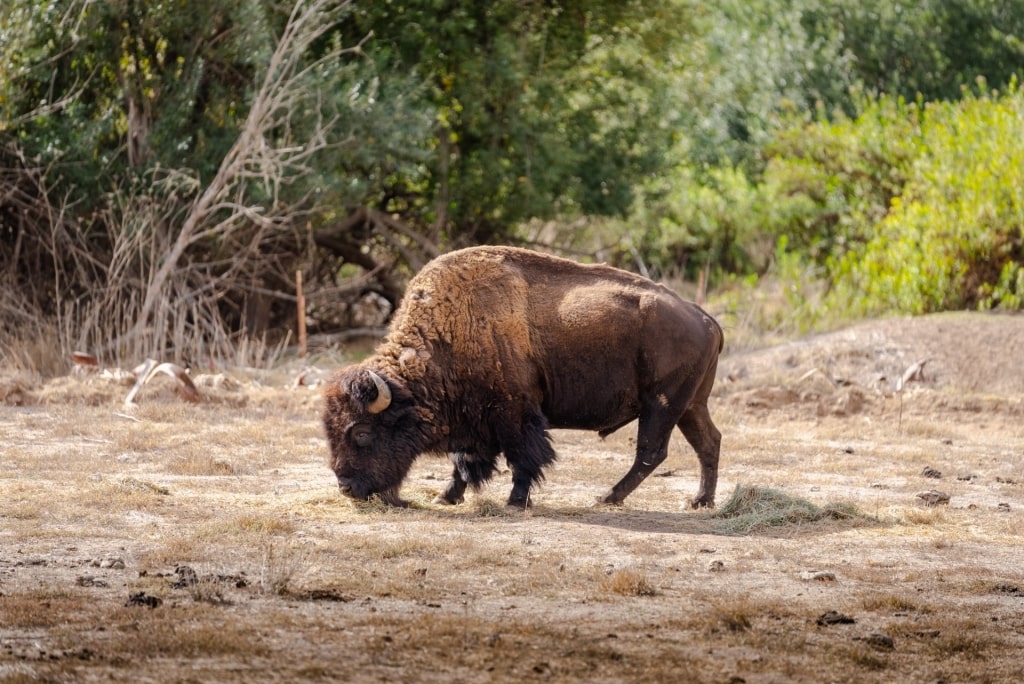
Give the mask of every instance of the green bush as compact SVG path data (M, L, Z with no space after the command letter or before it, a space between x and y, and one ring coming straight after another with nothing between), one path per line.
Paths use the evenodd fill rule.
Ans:
M833 258L831 265L835 301L848 304L854 314L893 311L915 314L968 307L1021 309L1024 298L1024 151L1018 143L1024 112L1024 96L1014 84L1005 94L969 96L956 103L936 103L924 107L910 176L901 195L892 199L886 216L873 225L871 240Z

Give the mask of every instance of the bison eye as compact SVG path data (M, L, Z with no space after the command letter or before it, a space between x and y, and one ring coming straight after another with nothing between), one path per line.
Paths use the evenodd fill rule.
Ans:
M352 438L356 445L360 447L368 447L372 440L372 434L369 428L364 426L360 426L353 429L352 434Z

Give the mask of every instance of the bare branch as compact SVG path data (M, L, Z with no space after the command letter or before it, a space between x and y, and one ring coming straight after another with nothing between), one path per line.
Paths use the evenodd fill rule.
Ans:
M326 128L337 119L326 122L318 118L316 127L309 139L276 146L270 142L276 129L290 130L290 120L304 109L303 105L311 96L306 86L310 75L332 63L341 55L361 49L361 44L353 48L336 48L306 66L302 61L311 45L334 26L349 3L330 0L299 0L295 5L270 61L239 136L225 156L215 176L194 201L175 238L159 261L161 265L152 273L135 325L129 334L138 337L150 323L159 303L166 298L168 285L183 256L191 246L205 239L212 238L229 242L235 232L255 226L256 230L246 241L248 250L255 250L266 233L280 227L285 209L277 206L257 207L246 201L245 182L255 179L263 183L265 193L277 200L281 186L292 182L309 169L305 163L328 146ZM224 219L212 220L223 212L228 214Z

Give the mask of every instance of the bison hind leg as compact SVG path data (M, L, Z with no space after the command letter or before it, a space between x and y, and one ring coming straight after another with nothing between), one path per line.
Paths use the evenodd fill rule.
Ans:
M721 434L713 422L706 404L702 403L690 408L679 421L678 426L686 439L696 452L701 467L699 491L690 504L694 508L714 507L720 451Z

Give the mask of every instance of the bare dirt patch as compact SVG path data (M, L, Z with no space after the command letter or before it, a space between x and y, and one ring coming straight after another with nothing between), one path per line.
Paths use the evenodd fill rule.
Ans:
M110 378L64 378L41 385L9 373L0 418L0 681L236 681L786 681L1020 681L1024 676L1024 415L1024 318L961 315L880 321L724 359L712 410L724 435L719 512L737 487L773 491L820 508L842 504L857 516L796 517L752 528L684 505L697 488L696 459L680 436L673 439L669 460L619 508L596 507L592 501L629 468L632 427L602 440L588 433L557 432L558 462L528 513L508 513L502 505L510 484L507 473L456 509L431 505L449 473L445 460L422 458L402 491L414 508L400 511L341 499L326 468L317 392L281 377L239 376L201 388L203 403L181 403L171 385L147 387L133 412L120 405L128 387ZM949 495L948 503L932 506L920 495L934 490ZM900 387L895 380L924 358L924 369Z

